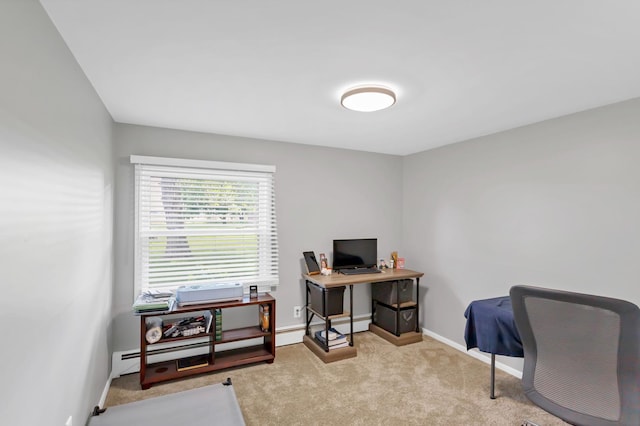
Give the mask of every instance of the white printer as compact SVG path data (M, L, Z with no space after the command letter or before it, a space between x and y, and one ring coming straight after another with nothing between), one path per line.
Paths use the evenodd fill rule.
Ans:
M176 292L176 300L179 306L185 306L199 304L238 300L243 300L243 285L240 283L226 283L220 282L218 283L208 283L180 286Z

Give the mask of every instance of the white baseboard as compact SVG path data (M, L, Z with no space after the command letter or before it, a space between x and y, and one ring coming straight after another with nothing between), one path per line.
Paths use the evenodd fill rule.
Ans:
M483 353L475 349L467 351L466 347L427 329L423 329L423 334L424 334L435 339L470 356L488 364L491 364L491 358L490 354ZM495 367L513 376L522 379L522 372L501 362L496 361Z
M98 407L102 408L105 406L105 402L111 385L112 379L113 378L109 377L104 388L99 401L97 405L98 405Z

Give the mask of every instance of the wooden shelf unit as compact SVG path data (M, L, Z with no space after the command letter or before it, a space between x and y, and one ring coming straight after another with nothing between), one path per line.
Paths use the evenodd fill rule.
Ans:
M147 313L140 315L140 382L142 389L147 389L153 384L185 377L253 363L263 362L272 363L275 358L275 324L276 300L267 292L253 299L245 297L241 300L225 302L201 304L177 308L170 312L159 312ZM168 315L183 314L202 311L209 311L213 316L215 309L226 309L253 305L269 305L269 331L262 331L259 325L233 329L223 330L221 340L215 340L215 318L213 319L210 332L185 337L163 338L154 344L149 344L146 339L146 318L154 316L161 317ZM149 352L159 346L163 347L153 353L165 353L183 350L187 347L208 347L208 365L181 371L177 371L176 362L178 358L156 363L148 363ZM263 338L262 344L228 350L216 351L216 345L252 339ZM193 344L189 344L189 340L204 338L208 341ZM177 343L172 347L164 347L172 343ZM256 323L258 317L256 309Z

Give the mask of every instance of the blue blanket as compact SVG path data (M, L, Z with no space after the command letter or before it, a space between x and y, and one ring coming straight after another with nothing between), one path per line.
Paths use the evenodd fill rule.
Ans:
M524 357L522 343L514 320L510 297L507 296L489 299L472 301L465 311L464 315L467 320L465 330L465 339L467 346L467 350L477 347L480 351L501 355L516 357Z

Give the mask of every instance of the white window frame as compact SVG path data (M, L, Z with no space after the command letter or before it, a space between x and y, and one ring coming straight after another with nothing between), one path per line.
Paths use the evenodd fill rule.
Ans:
M156 157L132 155L129 161L134 165L135 189L134 299L143 291L152 289L163 290L174 290L180 285L214 282L242 282L246 295L250 285L257 285L260 292L269 291L278 285L278 254L274 190L276 166ZM255 232L258 242L262 239L268 243L258 245L258 258L246 264L258 267L258 273L250 276L242 276L235 278L221 278L212 272L210 277L191 281L185 280L168 284L150 283L149 248L148 240L153 237L168 236L171 230L154 231L150 225L151 208L145 208L148 198L144 198L151 185L144 189L151 175L156 176L167 176L190 179L195 175L203 179L209 179L213 182L222 175L227 179L232 176L231 180L249 180L258 182L260 196L257 204L258 212L258 226ZM185 229L173 235L186 236L211 236L225 233L226 228L221 228L219 222L217 227L192 229ZM234 228L230 224L228 232Z

